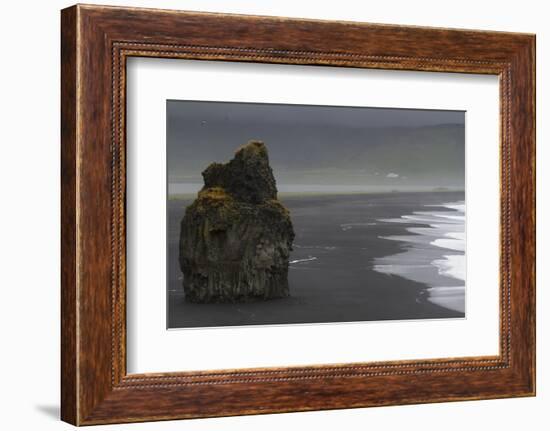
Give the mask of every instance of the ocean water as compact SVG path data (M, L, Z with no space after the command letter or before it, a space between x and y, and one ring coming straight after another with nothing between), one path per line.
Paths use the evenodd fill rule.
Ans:
M281 194L280 198L290 211L296 235L289 261L290 297L275 300L232 304L193 304L186 301L182 286L182 275L178 262L179 226L187 205L193 201L194 196L168 200L168 328L277 324L372 321L385 320L463 318L465 314L464 219L464 192L424 192L419 193L302 194L298 193Z
M465 220L465 201L460 201L443 203L438 205L425 205L426 210L403 215L399 218L381 219L383 223L407 224L416 226L406 228L407 235L381 237L389 241L398 241L405 244L405 250L396 254L375 259L373 269L386 274L393 274L428 285L428 300L444 307L458 311L465 312L465 292L466 264L465 247L466 243Z

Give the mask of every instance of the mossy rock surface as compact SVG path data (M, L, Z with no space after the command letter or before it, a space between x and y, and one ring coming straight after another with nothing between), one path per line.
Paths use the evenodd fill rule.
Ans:
M288 209L278 200L275 180L269 163L267 149L263 143L254 141L237 150L234 158L226 164L212 163L203 173L205 185L194 202L188 207L181 222L180 243L180 264L183 274L183 284L186 300L192 302L244 302L289 296L288 275L288 264L294 233Z

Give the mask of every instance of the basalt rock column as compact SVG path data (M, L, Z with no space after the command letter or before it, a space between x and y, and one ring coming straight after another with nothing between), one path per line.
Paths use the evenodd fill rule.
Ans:
M211 163L203 173L204 185L197 198L187 209L181 222L179 259L183 277L183 284L186 301L203 303L218 302L243 302L289 296L288 277L288 264L294 233L288 209L277 199L276 183L269 162L267 148L262 142L252 141L237 150L233 159L227 163Z

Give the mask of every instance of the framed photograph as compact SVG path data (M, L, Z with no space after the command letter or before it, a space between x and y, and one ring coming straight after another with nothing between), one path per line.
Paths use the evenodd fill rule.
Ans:
M82 425L528 396L535 395L535 35L523 34L81 5L62 10L62 75L62 420Z

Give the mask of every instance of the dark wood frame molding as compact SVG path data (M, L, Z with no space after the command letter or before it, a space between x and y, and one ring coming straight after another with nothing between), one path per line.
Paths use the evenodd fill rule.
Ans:
M62 10L61 43L62 230L61 419L79 425L328 409L525 396L535 395L535 36L527 34L414 27L128 8L79 5ZM132 56L214 60L491 74L500 76L501 184L500 352L498 356L276 368L127 375L125 343L125 135L126 59Z

